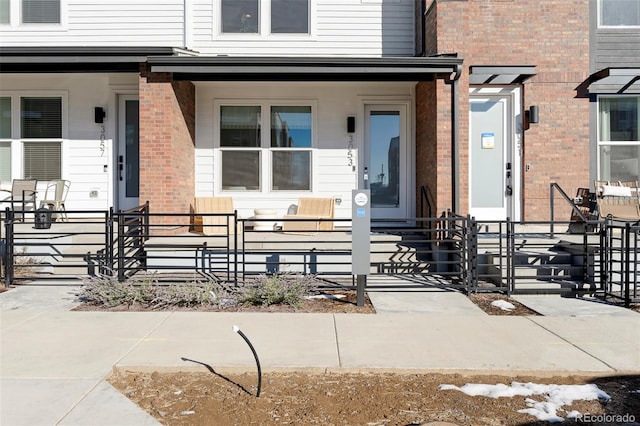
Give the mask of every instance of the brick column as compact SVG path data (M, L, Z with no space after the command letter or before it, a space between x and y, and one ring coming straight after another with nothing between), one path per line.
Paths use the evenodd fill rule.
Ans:
M171 73L152 73L142 69L139 87L140 119L140 202L149 201L151 213L189 213L194 195L195 177L194 169L195 153L195 87L191 82L173 81ZM182 223L182 218L156 218L154 223ZM185 217L183 221L186 225L189 219Z

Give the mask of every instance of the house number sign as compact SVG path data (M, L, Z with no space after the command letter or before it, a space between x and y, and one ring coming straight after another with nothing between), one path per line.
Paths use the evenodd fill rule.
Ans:
M347 160L348 166L354 167L353 154L353 136L349 135L349 140L347 150Z
M105 127L106 126L102 125L100 130L100 134L99 136L100 140L100 144L99 148L101 152L101 156L103 156L106 148L105 143L105 131L106 133Z

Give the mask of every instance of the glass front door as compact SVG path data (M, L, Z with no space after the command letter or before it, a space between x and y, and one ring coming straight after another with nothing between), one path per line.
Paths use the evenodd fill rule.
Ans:
M133 95L121 95L119 98L119 112L118 116L119 130L116 175L118 191L118 209L125 210L139 206L139 102L137 96Z
M407 128L406 107L402 105L368 105L365 109L366 116L365 131L365 148L363 170L361 180L364 188L369 188L371 193L371 217L377 219L395 219L407 217L407 193L408 171L412 169L407 163Z

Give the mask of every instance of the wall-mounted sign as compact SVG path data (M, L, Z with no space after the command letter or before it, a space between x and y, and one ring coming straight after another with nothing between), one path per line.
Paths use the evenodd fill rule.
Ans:
M481 143L482 149L494 149L495 145L495 134L493 133L482 133L481 136Z

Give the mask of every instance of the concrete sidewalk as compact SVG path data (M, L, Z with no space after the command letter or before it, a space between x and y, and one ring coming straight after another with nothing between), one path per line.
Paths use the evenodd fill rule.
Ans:
M145 425L158 423L104 381L114 367L207 371L201 362L217 370L255 370L255 361L247 345L231 328L237 324L250 339L257 350L264 371L282 370L345 371L400 370L448 372L607 375L640 372L640 314L622 308L595 304L592 300L563 299L558 296L519 296L519 300L540 312L546 310L545 316L517 317L487 315L460 293L417 286L392 277L369 282L368 293L378 313L374 315L358 314L201 313L185 312L136 313L72 312L68 310L74 303L75 287L22 287L0 294L0 425Z

